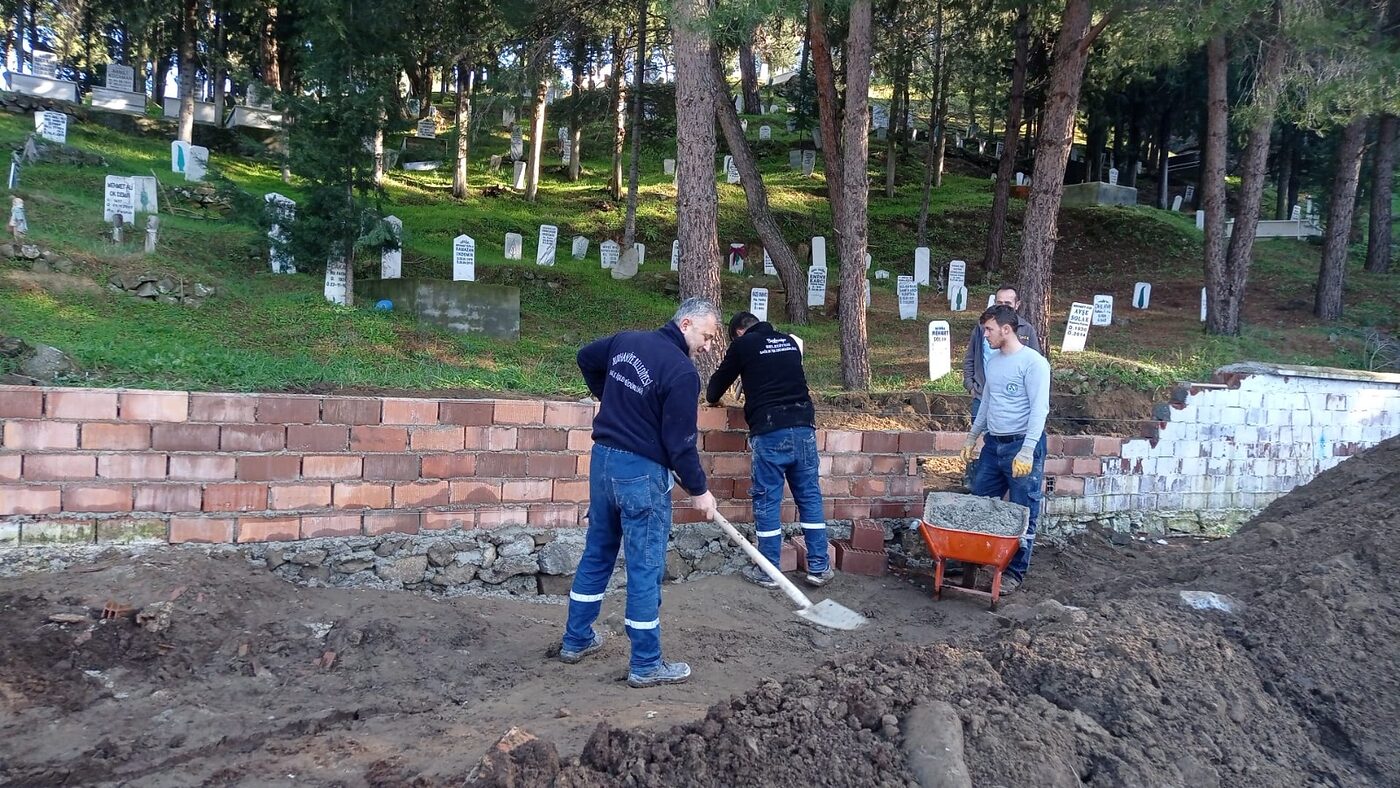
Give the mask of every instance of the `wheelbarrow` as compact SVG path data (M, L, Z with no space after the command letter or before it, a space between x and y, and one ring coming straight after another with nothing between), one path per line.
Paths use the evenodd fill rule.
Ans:
M918 529L935 561L934 584L934 599L941 599L947 560L954 560L967 564L983 565L993 569L993 577L989 593L974 588L973 573L964 572L964 582L960 585L947 583L946 587L974 595L989 598L991 609L995 610L999 600L1002 575L1019 548L1026 528L1019 535L1005 536L948 527L921 520Z

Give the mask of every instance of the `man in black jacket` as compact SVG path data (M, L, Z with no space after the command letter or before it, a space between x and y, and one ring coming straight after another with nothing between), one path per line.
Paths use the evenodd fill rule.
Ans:
M814 407L808 391L799 348L794 339L748 312L740 312L731 319L728 330L732 341L721 364L707 385L706 400L715 406L737 377L741 379L745 399L744 408L752 448L753 506L759 549L775 566L779 564L782 540L781 507L785 480L791 486L807 549L806 583L819 588L835 576L830 564L822 496L819 483ZM745 578L767 589L778 585L755 565L744 571Z
M624 550L627 573L625 627L632 645L628 683L636 688L683 682L691 675L687 663L662 660L659 623L660 588L672 519L672 475L692 497L692 506L713 519L716 509L696 447L699 377L691 356L704 352L718 339L719 314L712 302L694 297L683 302L670 322L656 331L625 331L593 342L579 350L577 361L590 392L602 402L593 424L590 472L589 520L585 548L572 585L566 629L558 657L571 665L602 648L603 637L593 629L620 547Z

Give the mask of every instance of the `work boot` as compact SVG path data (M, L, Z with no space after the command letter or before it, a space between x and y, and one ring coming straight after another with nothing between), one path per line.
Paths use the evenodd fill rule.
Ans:
M1008 574L1003 574L1000 584L999 593L1002 597L1018 590L1022 583L1022 580Z
M835 569L829 568L822 572L808 572L805 576L804 580L809 586L819 588L830 582L836 575Z
M769 590L773 590L777 589L779 584L770 577L762 569L755 565L751 565L741 572L743 579Z
M586 657L602 649L604 642L604 638L602 634L595 630L593 633L593 640L589 645L578 651L572 651L561 646L558 657L562 662L568 664L576 664Z
M642 673L629 670L628 685L634 688L644 688L668 684L677 684L686 682L690 676L691 672L688 664L684 662L667 662L663 660L659 665Z

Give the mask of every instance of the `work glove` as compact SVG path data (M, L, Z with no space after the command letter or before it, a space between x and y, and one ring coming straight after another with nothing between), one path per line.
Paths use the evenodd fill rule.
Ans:
M977 440L977 436L969 434L969 435L961 451L961 456L965 463L969 465L975 461L976 455L975 453Z
M1030 474L1033 468L1033 458L1035 446L1023 446L1013 459L1012 466L1012 476L1017 478L1024 477Z

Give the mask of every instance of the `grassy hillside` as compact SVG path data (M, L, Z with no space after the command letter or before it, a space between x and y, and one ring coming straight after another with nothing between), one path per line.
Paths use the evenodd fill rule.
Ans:
M265 238L248 215L209 220L163 214L159 253L146 257L135 242L116 248L101 220L101 185L105 174L156 174L167 188L183 182L169 171L169 137L126 135L95 124L72 123L68 143L106 157L110 168L43 165L27 167L17 194L26 200L32 241L76 261L73 276L32 274L24 260L0 260L0 333L58 346L76 357L94 385L244 390L351 388L512 391L533 394L582 394L572 357L579 344L606 332L661 324L674 306L674 275L667 270L675 223L674 185L661 172L665 148L648 149L643 164L638 236L649 249L641 277L617 282L598 266L597 243L620 234L623 206L609 200L604 189L608 159L585 156L585 179L568 184L559 165L545 167L537 205L507 191L492 197L482 189L508 180L485 172L486 157L509 149L504 132L475 139L470 200L451 200L449 171L392 174L383 210L405 221L404 276L449 277L451 238L465 231L477 240L478 279L521 285L521 341L507 343L419 328L408 315L333 306L322 300L320 274L276 276L268 272ZM1319 247L1292 241L1261 242L1251 288L1248 330L1240 339L1207 338L1197 322L1201 239L1188 216L1144 208L1065 211L1056 263L1056 321L1061 324L1070 302L1112 292L1120 324L1091 332L1088 352L1052 358L1055 367L1119 385L1150 390L1242 358L1358 366L1361 333L1371 325L1395 330L1399 279L1349 272L1346 322L1318 326L1308 315ZM947 318L953 323L955 367L976 312L951 314L937 292L922 295L919 321L898 321L893 279L875 282L870 334L876 388L961 391L957 374L929 383L926 372L926 320ZM934 262L966 258L974 309L1001 278L979 272L991 182L956 160L942 188L935 191L930 226ZM837 254L822 180L789 171L781 121L774 119L775 141L757 144L773 204L791 243L825 233L833 265ZM897 197L871 196L873 268L911 274L922 157L907 157L911 163ZM148 271L213 285L218 294L198 309L148 302L107 291L108 276ZM283 184L273 163L215 152L211 166L254 203L271 190L299 199L299 184ZM822 390L834 390L839 382L835 310L796 330L807 343L811 381ZM720 244L754 240L740 188L720 183ZM534 239L540 222L560 226L560 263L551 270L533 266ZM724 274L725 311L747 307L749 286L777 287L777 279ZM17 148L32 128L30 116L0 116L0 143ZM1153 308L1142 313L1128 308L1133 282L1140 279L1154 283ZM503 260L503 236L510 230L525 236L525 262ZM587 261L570 260L568 240L578 234L592 239ZM1010 278L1018 240L1013 233L1004 266ZM601 140L585 139L585 153L607 153ZM360 262L361 275L377 276L378 259ZM780 313L781 295L774 292L772 313Z

